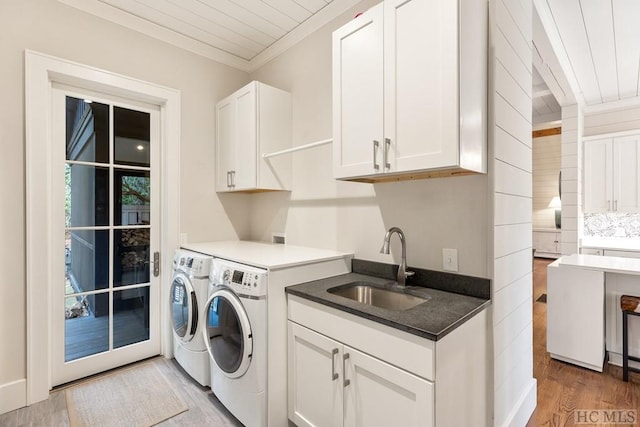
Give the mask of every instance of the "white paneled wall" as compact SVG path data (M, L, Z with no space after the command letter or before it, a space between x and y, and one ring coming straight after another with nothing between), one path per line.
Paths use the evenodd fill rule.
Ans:
M629 107L592 113L586 113L584 119L584 137L626 131L636 130L640 129L640 106L633 106Z
M536 382L533 377L531 288L532 282L532 140L531 136L532 84L531 40L532 5L530 0L491 0L490 5L490 42L494 56L490 58L492 113L490 128L491 154L490 159L493 189L493 258L494 390L494 426L525 425L536 405Z
M561 166L561 134L543 137L533 139L533 228L555 228L555 209L548 207L549 203L554 196L558 196L558 185L559 173Z
M582 138L584 117L582 107L577 105L562 107L562 121L563 125L561 151L562 188L562 218L561 251L562 255L579 253L578 241L581 236L583 227L582 200Z

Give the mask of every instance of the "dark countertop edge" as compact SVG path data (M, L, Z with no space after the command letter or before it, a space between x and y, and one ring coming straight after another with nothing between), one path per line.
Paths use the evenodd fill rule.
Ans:
M289 294L327 306L338 310L344 312L394 328L408 333L426 338L432 341L438 341L490 305L492 300L487 300L461 317L456 321L437 333L433 333L404 324L395 322L385 318L365 312L318 297L302 292L296 290L291 287L286 287L285 292Z

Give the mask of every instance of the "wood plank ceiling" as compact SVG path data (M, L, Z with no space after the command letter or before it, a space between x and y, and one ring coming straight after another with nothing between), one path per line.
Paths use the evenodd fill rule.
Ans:
M546 123L561 120L561 108L558 102L545 82L538 72L536 68L532 67L533 72L532 75L533 88L532 93L532 104L533 124L536 125L542 123Z
M362 0L147 0L58 0L63 3L210 58L246 71L253 71Z
M551 13L552 19L569 62L569 70L565 70L573 73L585 104L589 106L633 98L640 96L640 0L543 0Z
M333 1L334 0L99 0L102 2L139 17L249 61L272 44Z

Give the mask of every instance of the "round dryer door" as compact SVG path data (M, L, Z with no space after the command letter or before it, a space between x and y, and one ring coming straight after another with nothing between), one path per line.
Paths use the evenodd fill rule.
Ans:
M205 343L211 357L219 369L228 377L235 378L242 376L247 370L251 362L251 357L253 348L251 327L245 310L240 300L232 290L221 285L213 290L207 302L205 313L206 313Z
M176 274L173 279L170 292L171 300L171 305L170 309L172 325L174 332L178 338L184 342L191 341L195 335L197 330L198 316L198 308L196 295L189 279L183 274Z

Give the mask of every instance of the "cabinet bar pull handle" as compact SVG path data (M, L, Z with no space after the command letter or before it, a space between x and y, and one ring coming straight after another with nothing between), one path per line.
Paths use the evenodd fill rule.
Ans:
M385 144L383 152L383 160L384 166L386 169L390 169L391 165L388 161L388 157L389 149L391 144L391 140L389 138L385 138Z
M617 205L617 200L615 200L614 203L614 211L616 211L617 213L618 207L617 209L618 203Z
M344 378L343 383L343 387L346 387L351 384L349 379L346 379L346 366L345 368L346 360L350 357L349 353L345 353L343 356L343 376Z
M230 170L231 178L231 187L235 187L235 172L233 169L231 172Z
M375 171L379 170L379 166L377 163L377 150L379 146L379 141L375 140L373 142L373 166Z
M230 171L227 171L227 186L228 188L231 187L230 180Z
M611 211L612 209L611 200L609 200L607 201L608 207L608 209L606 210Z
M332 381L338 379L339 374L335 372L335 355L338 354L338 348L334 348L331 353L332 363Z

